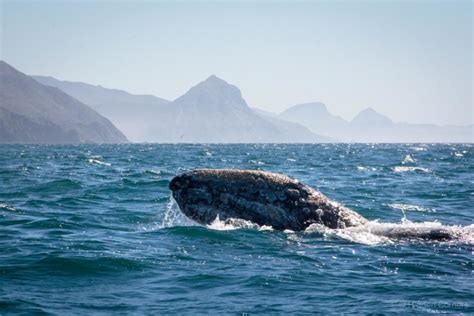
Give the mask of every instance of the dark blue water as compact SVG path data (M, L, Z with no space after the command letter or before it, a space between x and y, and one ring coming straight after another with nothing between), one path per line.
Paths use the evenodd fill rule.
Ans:
M272 314L318 312L349 313L406 313L423 312L474 313L473 225L474 221L474 145L341 145L96 145L64 146L0 145L0 313L16 312L77 313L177 313L181 314L262 313ZM354 231L311 231L296 233L224 226L218 223L210 227L195 226L183 217L169 196L168 183L175 174L197 167L262 169L286 174L317 188L330 197L374 220L367 228ZM461 239L448 242L433 242L387 238L384 234L395 229L422 229L439 225L460 232Z

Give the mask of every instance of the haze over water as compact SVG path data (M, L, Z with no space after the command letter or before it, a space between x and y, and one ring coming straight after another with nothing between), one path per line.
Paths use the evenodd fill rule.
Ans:
M240 87L251 106L278 113L295 104L320 101L346 120L352 119L363 109L371 107L398 122L465 125L474 123L472 81L473 2L469 0L441 1L231 1L18 1L2 0L0 6L0 58L27 74L52 76L59 79L97 84L138 94L151 94L173 101L191 86L214 74Z
M439 145L419 144L394 145L340 144L303 145L180 145L127 144L123 145L80 145L74 146L0 145L0 294L1 312L96 313L222 313L349 312L370 313L379 312L474 313L473 297L474 149L472 144ZM368 227L353 231L311 230L297 233L268 230L247 224L230 226L217 222L209 227L199 226L184 218L171 199L167 183L178 173L197 167L259 169L286 174L318 189L331 198L357 211L372 221ZM460 231L460 239L447 242L435 242L390 238L388 233L401 229L420 229L439 226Z

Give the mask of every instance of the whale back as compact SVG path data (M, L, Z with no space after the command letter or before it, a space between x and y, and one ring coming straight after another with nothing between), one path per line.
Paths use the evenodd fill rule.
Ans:
M322 224L331 228L341 228L363 224L366 220L362 216L330 200L321 193L312 188L284 175L254 170L222 169L197 169L177 176L170 183L170 188L181 210L190 218L202 224L208 224L215 220L217 216L222 220L237 218L251 221L257 224L271 226L275 229L281 230L288 229L296 231L303 230L313 223Z

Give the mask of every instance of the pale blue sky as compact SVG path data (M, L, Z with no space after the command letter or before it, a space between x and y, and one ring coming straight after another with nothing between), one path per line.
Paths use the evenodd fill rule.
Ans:
M214 74L238 86L251 106L278 112L293 104L314 101L325 102L332 112L350 120L358 111L369 106L397 121L445 124L474 124L473 103L473 3L469 1L208 1L1 1L1 23L0 58L29 74L49 75L65 80L80 81L173 99L186 92L189 87Z

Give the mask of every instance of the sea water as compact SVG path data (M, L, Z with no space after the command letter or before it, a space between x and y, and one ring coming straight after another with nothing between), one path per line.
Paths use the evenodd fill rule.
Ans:
M189 145L128 144L124 145L0 145L0 313L19 313L86 314L90 313L187 314L212 314L354 313L474 313L474 146L470 144L320 144L311 145L279 144ZM246 221L223 222L218 219L208 226L197 225L182 214L171 196L168 185L174 175L195 168L235 168L256 169L282 173L316 188L331 198L360 213L371 220L366 226L334 231L315 224L304 232L278 231ZM404 232L422 231L441 227L454 233L456 238L450 241L427 241L414 238L401 238Z

